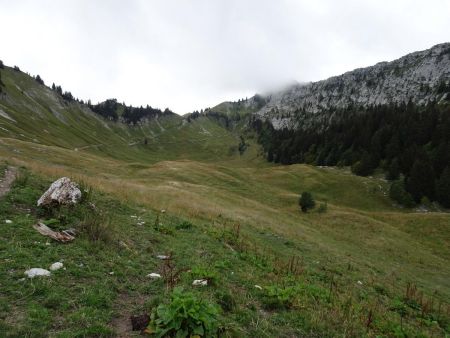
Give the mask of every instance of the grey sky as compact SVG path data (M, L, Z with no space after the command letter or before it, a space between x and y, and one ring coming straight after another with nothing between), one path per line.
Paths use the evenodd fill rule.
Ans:
M222 0L177 0L144 1L45 0L40 1L0 0L0 58L8 65L17 65L34 75L39 74L49 84L55 82L78 97L96 102L113 97L132 105L149 105L162 108L168 107L180 114L214 105L225 100L234 100L278 87L289 82L318 80L381 61L389 61L410 52L428 48L435 44L450 41L450 0L415 1L411 0L318 0L314 1L288 0Z

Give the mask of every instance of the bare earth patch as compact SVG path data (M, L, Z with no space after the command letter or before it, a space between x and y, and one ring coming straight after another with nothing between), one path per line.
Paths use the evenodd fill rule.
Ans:
M5 173L3 177L0 182L0 198L10 191L11 186L15 179L17 174L17 168L10 166L5 170Z

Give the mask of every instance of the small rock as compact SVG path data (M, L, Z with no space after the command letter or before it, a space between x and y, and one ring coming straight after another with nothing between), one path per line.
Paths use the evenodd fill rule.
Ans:
M357 283L357 284L362 285L364 284L362 282L358 280Z
M262 287L258 285L254 285L254 287L260 290L264 290L263 289Z
M208 281L204 279L199 279L201 280L194 280L192 284L194 286L206 286L208 283Z
M7 219L6 221L5 219L5 223L8 224L12 224L13 223L12 220Z
M61 269L63 267L63 263L59 262L57 262L53 263L50 267L50 271L55 271Z
M37 276L49 276L52 274L48 270L40 268L33 268L28 270L23 273L29 277L27 278L33 278Z
M114 275L114 271L110 271L112 272L109 272L109 275Z
M170 259L170 256L162 255L157 255L156 257L159 259L163 260L167 260Z
M146 276L147 277L153 279L157 279L161 278L161 275L157 273L151 273Z

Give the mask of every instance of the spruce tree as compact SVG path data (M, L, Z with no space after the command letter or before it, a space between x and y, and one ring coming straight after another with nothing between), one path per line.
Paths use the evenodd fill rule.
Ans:
M386 179L389 180L396 180L399 178L400 174L400 168L399 163L397 158L394 158L389 165L386 175Z
M447 208L450 208L450 166L447 166L442 173L438 181L437 179L436 188L436 198L439 203L443 206Z
M435 176L433 167L427 155L423 155L418 157L417 157L412 167L409 178L408 177L406 186L407 190L412 196L415 202L419 203L422 197L427 197L430 201L434 200L435 180Z
M303 192L300 197L299 202L299 206L300 206L302 211L306 213L309 209L313 209L315 206L315 202L313 198L311 193L307 192Z

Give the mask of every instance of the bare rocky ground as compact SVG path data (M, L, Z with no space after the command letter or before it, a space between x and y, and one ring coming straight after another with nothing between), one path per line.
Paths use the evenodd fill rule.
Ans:
M5 171L4 176L0 180L0 197L4 196L4 195L10 191L11 186L15 179L17 174L17 168L10 166L9 165Z

